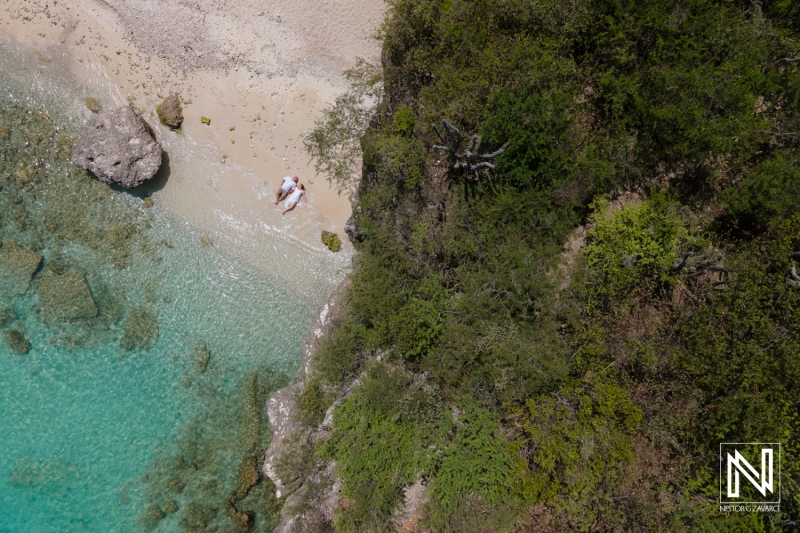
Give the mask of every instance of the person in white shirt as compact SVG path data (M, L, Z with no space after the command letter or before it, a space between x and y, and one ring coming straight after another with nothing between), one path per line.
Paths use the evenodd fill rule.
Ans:
M285 203L285 208L282 212L282 215L289 211L293 210L300 201L305 195L305 190L304 185L298 184L294 191L289 195Z
M299 179L297 176L293 177L289 176L284 177L280 186L276 194L276 198L273 204L277 205L279 201L284 199L291 193L295 190Z

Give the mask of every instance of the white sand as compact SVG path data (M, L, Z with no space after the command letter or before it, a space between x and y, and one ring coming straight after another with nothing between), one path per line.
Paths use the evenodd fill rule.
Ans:
M267 4L256 0L201 0L166 2L159 0L7 0L0 5L0 33L40 51L43 62L53 55L66 55L80 79L97 79L117 94L119 102L129 101L156 129L157 136L170 157L171 176L163 190L155 192L154 200L202 229L218 235L221 222L234 232L242 228L288 234L318 247L320 230L334 231L344 238L343 226L350 213L349 200L332 190L323 176L317 176L302 146L302 135L310 130L323 109L348 87L342 73L360 57L377 63L380 45L373 37L386 10L382 0L276 0ZM308 190L308 202L284 217L273 203L275 189L284 175L298 175ZM172 91L185 100L183 136L156 124L155 105ZM203 162L185 157L200 150ZM201 125L200 116L211 118L211 126Z

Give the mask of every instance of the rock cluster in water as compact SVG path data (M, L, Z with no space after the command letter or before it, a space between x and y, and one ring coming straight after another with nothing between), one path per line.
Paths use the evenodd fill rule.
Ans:
M125 268L134 261L158 262L161 244L150 241L144 233L151 216L139 209L133 209L115 200L115 193L108 187L67 163L73 148L73 138L68 130L58 128L45 111L0 100L0 272L0 344L5 353L25 354L45 338L30 331L31 311L47 326L47 342L67 348L86 347L113 341L119 329L115 327L129 315L129 309L120 287L101 276L91 275L95 268ZM133 327L143 322L135 316L129 319L127 343L147 344L154 339L152 327ZM145 321L144 326L154 324L157 336L157 319ZM139 333L144 328L150 333Z
M120 185L127 188L133 188L154 176L160 167L162 159L162 149L154 138L152 130L147 123L128 106L124 106L115 110L102 112L93 116L88 120L83 133L76 142L70 161L76 166L90 171L102 182Z

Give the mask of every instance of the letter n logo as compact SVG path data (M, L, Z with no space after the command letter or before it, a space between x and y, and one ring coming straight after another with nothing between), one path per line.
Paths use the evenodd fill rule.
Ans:
M781 448L779 443L720 443L720 503L754 504L765 503L780 503L780 457Z

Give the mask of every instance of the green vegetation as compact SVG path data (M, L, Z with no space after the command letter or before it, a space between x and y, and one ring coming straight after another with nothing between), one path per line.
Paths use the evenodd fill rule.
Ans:
M782 59L800 57L800 9L795 2L564 0L514 0L454 1L393 0L382 31L384 63L380 77L364 75L309 136L306 147L337 185L352 184L336 147L362 147L364 168L354 213L361 235L347 310L316 355L315 369L301 401L306 422L315 427L336 401L331 435L315 444L317 461L334 460L344 494L334 526L339 531L390 531L407 487L420 480L426 485L421 527L436 531L776 531L793 529L800 519L800 412L800 290L786 282L800 250L800 63ZM721 513L718 506L719 442L782 442L782 505L778 513ZM509 144L467 196L447 174L434 125L444 117L468 138L480 134L483 154ZM386 96L365 105L365 87L376 87L381 79Z

